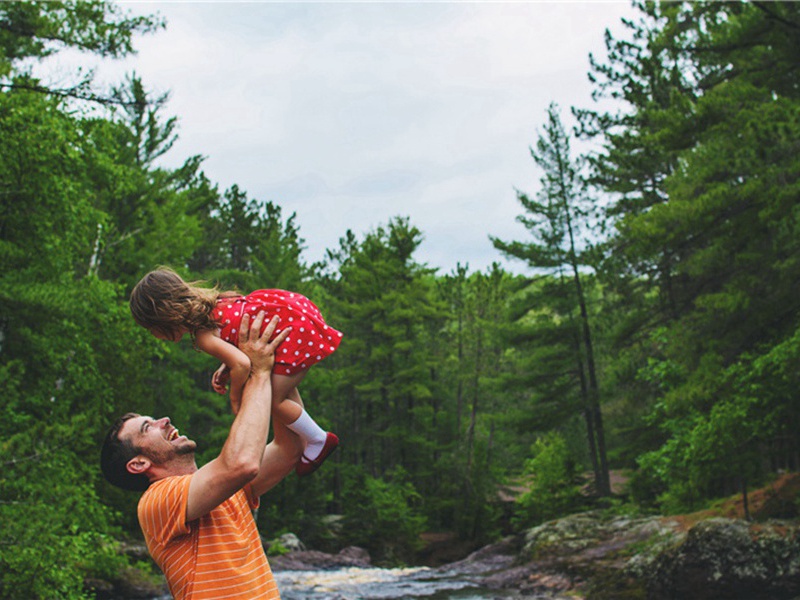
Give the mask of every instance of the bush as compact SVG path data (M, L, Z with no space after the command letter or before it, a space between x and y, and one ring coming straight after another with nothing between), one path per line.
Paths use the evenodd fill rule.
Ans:
M512 522L517 526L528 527L570 513L580 503L580 491L575 482L577 473L564 438L559 433L551 432L536 441L532 448L532 457L525 462L525 474L531 476L530 490L521 495L517 501L516 512Z
M403 467L396 467L383 479L370 476L358 469L350 474L345 484L344 505L344 538L348 544L362 547L368 550L373 560L379 564L395 564L409 561L420 547L420 536L426 525L426 519L420 512L421 497L409 480Z

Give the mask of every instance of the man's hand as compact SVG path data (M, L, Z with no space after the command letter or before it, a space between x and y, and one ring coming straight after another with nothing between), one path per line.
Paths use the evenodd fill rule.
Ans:
M269 340L276 328L279 321L278 317L274 316L262 333L261 328L266 314L261 310L250 324L250 314L244 314L241 321L239 336L239 348L251 361L251 374L262 373L270 373L274 363L274 355L277 348L289 335L291 328L284 328L271 342Z

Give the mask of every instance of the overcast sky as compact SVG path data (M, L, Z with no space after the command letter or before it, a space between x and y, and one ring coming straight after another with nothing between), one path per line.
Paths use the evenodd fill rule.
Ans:
M604 30L621 31L620 19L635 13L627 0L602 2L338 2L314 3L234 2L120 2L131 13L159 13L167 19L167 30L136 39L138 55L113 69L135 70L149 88L172 93L166 114L178 116L180 139L164 161L170 167L197 153L206 156L204 172L224 190L236 183L252 197L279 203L285 216L296 212L307 261L319 260L350 229L359 237L396 216L408 216L425 238L415 258L447 274L460 262L480 271L495 261L517 272L525 272L524 264L505 261L490 243L489 234L508 240L525 239L527 232L514 220L521 211L514 188L535 194L540 176L529 154L551 100L563 107L565 121L570 123L569 106L591 106L588 53L604 56Z

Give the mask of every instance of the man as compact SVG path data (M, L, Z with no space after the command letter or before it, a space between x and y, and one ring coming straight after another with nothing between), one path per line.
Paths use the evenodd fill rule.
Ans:
M241 406L219 456L199 469L195 461L196 443L179 433L167 417L155 420L147 416L129 413L120 418L107 435L101 454L101 466L104 476L113 484L131 490L146 490L139 501L138 516L149 551L164 573L175 600L228 599L248 600L280 598L250 510L257 508L259 496L275 485L294 468L302 452L299 439L276 420L273 442L267 443L271 414L271 374L275 350L291 330L287 327L269 343L278 321L276 316L260 335L265 314L259 313L250 326L249 314L243 317L239 334L240 347L251 360L251 372L243 393Z

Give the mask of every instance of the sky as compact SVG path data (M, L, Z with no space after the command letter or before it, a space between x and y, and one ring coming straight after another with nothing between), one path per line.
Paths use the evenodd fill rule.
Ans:
M504 258L492 245L489 235L508 241L531 239L516 217L522 212L515 190L536 194L541 176L529 154L552 101L562 108L564 122L570 124L569 106L590 107L589 53L604 57L603 31L622 32L620 18L635 15L629 1L566 1L554 2L118 2L133 14L158 13L167 20L167 29L136 39L137 56L98 69L98 80L119 81L122 73L134 71L154 93L170 92L165 115L179 117L179 140L162 161L165 166L176 166L195 153L206 157L203 170L222 190L236 184L251 197L280 205L285 218L295 212L308 263L324 258L326 249L335 249L349 228L359 239L395 217L408 217L425 237L414 259L446 274L460 264L482 271L494 262L518 274L526 272L526 264Z

